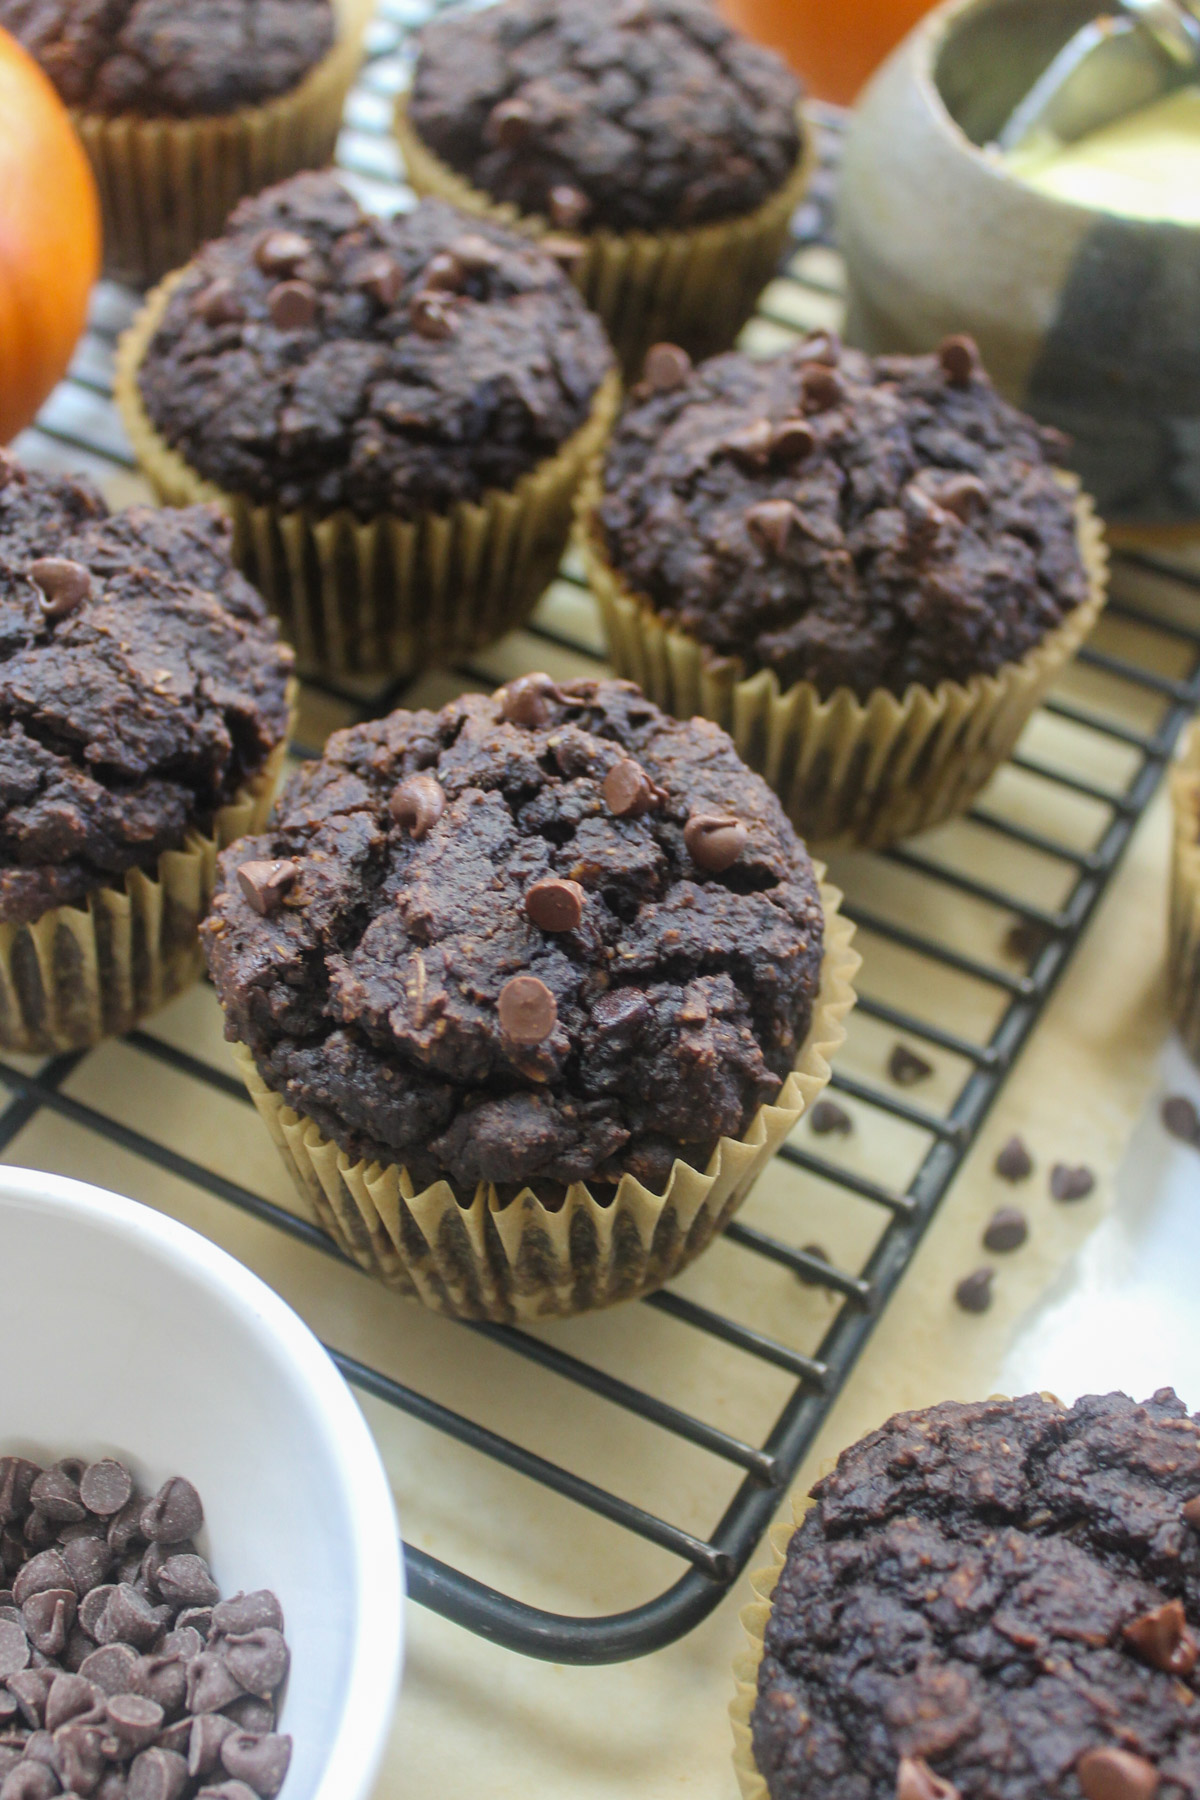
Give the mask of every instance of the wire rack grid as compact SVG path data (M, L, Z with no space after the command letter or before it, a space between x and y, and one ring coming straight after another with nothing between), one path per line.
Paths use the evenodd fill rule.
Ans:
M581 1469L498 1427L485 1405L472 1412L332 1344L329 1352L357 1391L403 1426L431 1431L513 1474L512 1505L534 1522L548 1490L571 1510L657 1551L668 1576L615 1610L584 1610L567 1583L560 1604L513 1595L410 1540L405 1549L413 1598L510 1649L561 1662L598 1663L636 1657L679 1638L713 1611L747 1564L941 1203L1112 876L1200 694L1200 578L1181 563L1132 553L1117 560L1109 615L1024 737L1019 752L965 821L884 855L845 857L834 866L866 958L853 1042L832 1083L852 1130L819 1139L801 1128L750 1205L709 1258L724 1257L741 1304L725 1307L687 1279L633 1308L693 1348L715 1346L737 1361L743 1393L761 1388L763 1428L752 1433L715 1420L706 1407L579 1350L565 1333L467 1325L480 1359L502 1354L547 1383L547 1408L604 1420L603 1443L645 1429L659 1466L697 1451L717 1465L724 1485L713 1523L681 1523L668 1506L643 1503L595 1468ZM271 1229L313 1258L343 1260L313 1225L209 1155L95 1094L108 1089L88 1072L118 1056L233 1104L246 1145L259 1128L229 1067L159 1020L116 1045L79 1057L1 1064L0 1154L17 1158L39 1119L109 1147L184 1186L214 1233L227 1206ZM465 687L489 687L535 665L561 676L597 670L604 650L578 568L570 557L528 628L467 665L410 683L307 686L298 753L312 753L329 729L409 702L434 705ZM31 462L92 472L117 499L131 490L132 459L111 402L112 349L135 297L103 284L70 375L18 446ZM409 32L433 10L424 0L382 0L363 77L351 99L338 157L366 202L388 212L410 204L388 128L394 97L406 77ZM767 352L802 331L839 323L839 262L826 241L827 179L798 221L797 245L746 334L749 348ZM931 1060L933 1077L916 1092L889 1079L887 1050L899 1040ZM838 1253L804 1241L804 1220L817 1219L830 1241L853 1212ZM828 168L836 160L837 116L822 116Z

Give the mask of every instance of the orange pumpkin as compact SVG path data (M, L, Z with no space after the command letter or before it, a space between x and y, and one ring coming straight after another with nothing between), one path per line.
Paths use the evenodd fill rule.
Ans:
M100 267L100 215L94 177L66 111L48 79L12 37L0 29L0 444L7 442L32 419L43 399L63 374L84 325L89 292Z

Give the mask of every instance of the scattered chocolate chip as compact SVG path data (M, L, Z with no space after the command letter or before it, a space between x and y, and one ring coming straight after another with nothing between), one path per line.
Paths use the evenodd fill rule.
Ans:
M309 283L298 280L288 280L272 288L268 296L268 311L272 324L280 331L303 330L312 325L317 315L317 292Z
M935 1774L923 1758L902 1757L898 1765L896 1788L896 1800L960 1800L959 1790L951 1783Z
M413 297L410 303L409 314L411 325L418 335L430 341L440 341L449 338L455 330L455 321L451 307L447 300L437 292L420 290Z
M842 1135L849 1135L854 1127L851 1115L836 1102L828 1098L820 1098L813 1106L808 1114L811 1130L818 1136L835 1134Z
M235 1732L225 1737L220 1750L221 1762L230 1776L243 1781L263 1800L272 1800L282 1787L290 1762L293 1742L289 1736L274 1733L258 1734Z
M312 248L310 241L298 233L287 230L271 230L262 237L255 251L255 260L259 268L270 275L290 272L310 255Z
M86 1468L79 1484L80 1497L87 1510L101 1518L108 1518L120 1512L130 1499L133 1492L133 1481L129 1471L120 1463L110 1458L92 1464Z
M382 306L389 309L400 296L404 285L404 273L399 264L385 252L377 252L365 259L355 271L354 284L369 294Z
M1033 1173L1034 1163L1022 1139L1016 1135L1012 1135L998 1152L994 1165L995 1172L1006 1180L1015 1183L1025 1180Z
M567 271L574 269L583 261L587 254L587 245L578 238L558 233L548 233L538 242L540 250Z
M937 354L945 375L952 385L965 387L969 385L980 365L980 358L977 346L972 338L966 335L952 335L945 338L940 345Z
M830 1259L826 1250L820 1244L810 1243L801 1247L801 1254L815 1259L824 1263L829 1263ZM820 1277L799 1268L796 1272L796 1280L806 1287L819 1287L823 1284Z
M299 873L298 864L288 859L271 860L251 860L238 866L236 873L239 887L248 904L262 916L268 916L278 908L294 884Z
M652 810L659 802L660 791L647 773L634 758L621 758L607 773L603 786L603 797L608 808L616 817L634 819L641 817Z
M483 272L498 267L502 260L502 250L485 237L476 233L465 233L451 240L447 248L469 273Z
M664 393L673 391L683 386L692 372L692 360L686 350L670 342L660 342L652 345L647 351L642 368L642 380L653 393Z
M1164 1127L1172 1136L1200 1148L1200 1113L1192 1101L1184 1096L1170 1096L1162 1102L1161 1116Z
M1200 1648L1188 1625L1182 1603L1179 1599L1173 1599L1124 1626L1123 1636L1142 1659L1159 1670L1186 1679L1192 1672L1200 1655Z
M517 1046L532 1046L543 1042L553 1031L558 1018L557 1003L551 990L538 978L530 975L519 975L509 980L500 991L497 1003L499 1022L506 1037Z
M773 431L771 445L772 454L781 462L794 463L807 459L816 448L816 436L811 426L802 418L789 418L778 424Z
M989 498L987 488L979 478L966 472L954 476L940 485L936 491L935 498L938 505L966 523L987 509Z
M501 718L508 722L531 728L540 728L549 722L552 717L551 703L560 700L559 688L548 674L532 673L515 680L499 690L495 696L499 703Z
M497 103L488 115L485 132L488 141L505 149L518 149L528 141L533 125L533 111L528 103L518 98L510 98Z
M525 909L528 918L539 930L555 933L568 932L576 929L582 920L586 901L585 891L576 881L549 877L536 883L526 892Z
M711 873L721 873L733 866L741 856L749 840L748 828L734 816L697 814L689 818L684 829L685 845L692 860L699 868Z
M421 281L423 287L428 290L440 290L454 293L461 291L465 281L466 271L464 265L450 251L440 251L434 255L422 272Z
M990 1251L997 1253L1009 1253L1021 1247L1027 1240L1029 1233L1028 1222L1024 1213L1019 1208L1003 1207L995 1211L983 1235L983 1245Z
M83 565L71 559L54 556L48 556L37 559L29 565L28 572L30 578L40 591L43 614L47 620L60 620L70 615L89 598L93 590L93 581L90 571Z
M981 1314L991 1306L993 1298L992 1287L995 1272L989 1267L984 1266L974 1271L959 1282L955 1289L955 1301L961 1309L971 1314Z
M1200 1494L1186 1501L1181 1510L1185 1522L1194 1529L1200 1531Z
M795 506L787 499L775 498L756 502L745 511L745 522L748 533L766 549L776 556L783 554L798 516Z
M1106 1746L1085 1752L1075 1765L1075 1771L1084 1800L1152 1800L1160 1784L1160 1776L1154 1765L1142 1757L1118 1748Z
M560 230L568 232L578 230L592 211L592 204L588 197L578 189L567 184L559 184L551 189L548 200L548 215L552 224Z
M1062 1164L1054 1164L1050 1176L1050 1194L1058 1201L1071 1202L1083 1199L1091 1194L1095 1186L1095 1177L1091 1170L1084 1166L1073 1167Z
M933 1074L933 1065L906 1045L898 1043L891 1052L887 1067L890 1078L899 1086L908 1087L916 1085Z
M418 774L407 778L396 786L389 799L389 811L393 819L416 841L421 841L445 813L446 797L443 789L434 776Z
M245 309L237 295L233 281L227 277L216 277L195 295L191 304L192 310L204 323L214 326L241 323L245 317Z
M806 412L826 412L839 405L845 397L845 387L842 379L836 369L814 361L805 366L801 371L800 383L803 402Z
M1005 948L1008 954L1019 960L1030 962L1036 959L1050 942L1053 934L1043 925L1033 920L1019 920L1010 927L1005 938Z
M803 364L822 364L828 367L836 367L841 360L842 346L839 334L822 328L809 333L798 347L797 354Z

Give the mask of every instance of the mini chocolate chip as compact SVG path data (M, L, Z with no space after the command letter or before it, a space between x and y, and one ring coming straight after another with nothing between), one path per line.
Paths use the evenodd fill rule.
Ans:
M53 1545L57 1536L57 1527L55 1522L39 1511L35 1509L30 1511L25 1520L22 1535L26 1545L36 1551L41 1551Z
M1015 1183L1027 1179L1033 1172L1034 1164L1027 1148L1020 1136L1012 1135L998 1152L994 1165L995 1172L1006 1180Z
M282 1786L291 1760L292 1742L290 1736L275 1733L259 1734L235 1732L225 1738L220 1751L221 1761L228 1774L247 1783L262 1800L272 1800Z
M499 102L492 109L488 116L485 128L486 141L505 149L515 149L524 145L530 136L533 124L533 111L530 105L519 98L513 97Z
M1160 1785L1160 1776L1154 1765L1142 1757L1116 1747L1108 1746L1086 1751L1075 1764L1075 1773L1085 1800L1152 1800Z
M561 230L569 232L578 230L592 212L592 203L584 193L569 184L558 184L551 189L548 199L548 215L552 224Z
M186 1697L186 1664L173 1656L156 1652L140 1656L131 1675L130 1691L158 1704L166 1717L173 1717L183 1708Z
M256 247L255 260L260 269L271 274L288 272L306 259L311 252L312 246L308 239L298 233L287 230L275 230L267 232Z
M446 798L440 783L432 776L419 774L407 778L396 786L389 799L389 811L393 820L415 840L421 841L437 823L445 812Z
M299 872L298 865L293 861L286 859L270 860L251 860L238 866L236 873L239 887L248 904L262 916L268 916L279 908L285 896L294 884Z
M845 397L845 387L842 378L836 369L819 362L810 362L801 370L800 385L805 412L826 412L839 405Z
M70 1632L75 1622L78 1598L72 1587L56 1590L40 1591L28 1600L22 1610L23 1622L32 1648L48 1657L58 1656L65 1647Z
M539 240L538 248L547 256L566 270L572 270L582 262L587 254L587 245L578 238L556 233L549 233Z
M0 1682L4 1681L8 1676L26 1668L30 1659L30 1646L23 1626L6 1619L0 1621Z
M557 933L575 930L581 922L585 908L586 896L583 888L573 880L549 878L536 883L526 892L525 909L528 919L540 930Z
M404 272L398 263L385 252L378 252L371 255L358 265L353 278L354 284L368 293L385 308L391 307L399 297L404 285Z
M828 1098L820 1098L811 1108L808 1115L811 1129L816 1135L821 1136L833 1134L846 1135L850 1134L853 1128L852 1116L836 1102Z
M225 1715L241 1729L258 1734L274 1729L275 1721L275 1708L271 1701L244 1694L225 1708Z
M50 1469L42 1473L33 1484L30 1497L33 1504L47 1517L59 1525L79 1522L84 1518L87 1510L80 1498L78 1484L60 1469Z
M109 1544L118 1555L122 1554L136 1542L141 1540L140 1520L144 1501L135 1494L130 1500L110 1521L107 1534Z
M281 1632L284 1628L283 1610L276 1595L269 1590L257 1590L247 1593L239 1593L221 1602L212 1609L211 1622L213 1630L225 1634L250 1631L263 1627L270 1627Z
M118 1756L128 1757L152 1744L164 1724L163 1708L154 1701L133 1692L107 1698L105 1703L106 1737L116 1743Z
M455 329L455 321L449 302L436 292L420 290L412 298L409 309L409 316L412 327L419 336L431 341L445 340L451 336Z
M62 1544L61 1553L69 1571L73 1585L81 1596L105 1582L112 1569L114 1554L104 1539L88 1538L77 1538Z
M116 1591L116 1584L98 1585L90 1590L81 1600L78 1616L79 1622L83 1629L98 1642L109 1600Z
M95 1634L100 1642L125 1642L139 1649L148 1649L170 1624L170 1610L165 1607L155 1607L129 1583L123 1583L116 1586L108 1600L99 1629Z
M916 1085L933 1074L933 1065L906 1045L898 1043L891 1052L887 1067L890 1078L899 1086L906 1087Z
M108 1518L118 1513L128 1502L133 1492L133 1480L129 1470L121 1463L112 1459L105 1459L92 1464L85 1470L80 1482L80 1498L90 1512L102 1518Z
M85 1715L98 1714L104 1698L103 1692L89 1680L78 1674L64 1672L55 1675L46 1700L44 1720L46 1729L54 1733L62 1726Z
M938 487L935 496L938 505L966 523L987 509L989 498L987 488L979 478L968 473L953 476Z
M651 345L645 356L642 369L642 380L653 393L664 393L676 390L686 383L692 371L692 360L687 351L675 344L663 341Z
M286 1676L289 1660L288 1648L280 1632L272 1627L259 1627L250 1632L230 1634L224 1641L223 1655L227 1667L244 1691L263 1700L270 1698ZM541 982L537 983L555 1011L553 997ZM514 984L510 981L501 993L500 1002L503 1011L504 995ZM518 981L536 980L529 977L516 977Z
M553 1031L557 1022L557 1002L551 990L538 978L528 975L520 975L512 978L501 988L497 1003L499 1021L504 1035L514 1044L527 1047L542 1043Z
M997 1253L1009 1253L1019 1248L1028 1240L1029 1228L1025 1214L1018 1208L1004 1207L995 1211L983 1235L983 1245L990 1251Z
M758 502L749 507L744 514L747 531L761 545L776 556L783 554L798 516L795 506L787 499L775 498Z
M818 329L808 334L798 347L797 356L803 364L822 364L828 367L836 367L840 362L842 351L841 339L836 332L824 329Z
M155 1580L160 1597L173 1607L214 1604L219 1598L219 1590L204 1559L193 1553L176 1554L167 1557L158 1570Z
M984 1266L972 1272L958 1283L954 1292L955 1301L961 1309L971 1314L981 1314L990 1308L993 1299L992 1286L995 1272L989 1267Z
M268 296L268 311L272 323L279 331L292 331L306 329L313 324L317 314L318 297L316 291L309 283L297 280L290 280L273 287Z
M233 281L227 277L216 277L193 297L191 308L194 314L207 324L214 326L242 323L245 317L245 309L237 295Z
M966 335L952 335L945 338L940 345L937 354L944 373L953 386L968 387L980 365L980 359L977 346L972 338Z
M462 263L450 252L440 251L434 255L422 272L421 282L424 289L460 292L464 284L466 271Z
M158 1747L151 1747L138 1754L130 1765L127 1787L127 1800L179 1800L188 1783L188 1767L185 1759L177 1753Z
M168 1657L183 1663L189 1662L203 1650L205 1641L194 1628L178 1625L164 1636L157 1648L157 1654ZM246 1629L251 1627L240 1627Z
M93 590L93 581L90 571L79 562L64 557L48 556L37 559L29 565L28 572L30 578L40 591L43 614L47 620L56 621L67 617L79 608L90 596Z
M901 1757L897 1771L896 1800L960 1800L959 1790L951 1783L935 1774L923 1758Z
M179 1613L175 1622L175 1629L193 1628L202 1638L207 1637L211 1629L214 1609L210 1608L188 1608Z
M29 1559L14 1577L12 1589L15 1604L22 1609L33 1595L40 1592L70 1588L72 1584L68 1567L58 1549L47 1549Z
M1193 1671L1200 1656L1200 1647L1188 1625L1182 1602L1176 1598L1148 1612L1123 1628L1123 1636L1143 1660L1161 1671L1186 1679Z
M659 802L660 791L647 773L634 758L622 758L612 766L605 778L602 791L607 808L618 818L636 819L653 810Z
M773 431L771 446L772 454L782 462L793 463L807 459L816 448L816 436L811 426L802 418L789 418L778 424Z
M1067 1202L1084 1199L1091 1194L1095 1186L1095 1176L1086 1166L1074 1167L1062 1164L1054 1164L1050 1176L1050 1192L1054 1199Z
M206 1777L220 1767L220 1751L225 1738L238 1729L234 1721L218 1713L204 1712L193 1718L188 1753L188 1771L191 1778Z
M723 873L739 860L749 840L748 828L734 816L714 814L696 814L689 818L684 829L684 841L691 859L699 868L711 873Z
M1164 1127L1173 1136L1182 1141L1200 1147L1200 1113L1192 1101L1184 1096L1170 1096L1162 1102L1161 1115Z
M469 273L481 272L497 268L503 260L503 251L487 238L477 233L466 233L452 239L446 247Z
M538 728L548 723L552 717L551 702L560 699L558 686L548 674L536 672L516 679L498 690L493 697L498 701L501 719L529 728Z

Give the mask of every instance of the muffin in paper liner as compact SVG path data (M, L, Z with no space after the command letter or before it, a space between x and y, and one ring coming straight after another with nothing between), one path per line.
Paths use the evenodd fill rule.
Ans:
M702 714L729 732L743 760L773 787L798 833L821 846L884 847L963 813L1013 749L1032 712L1090 633L1107 598L1108 557L1102 525L1072 477L1061 477L1076 495L1079 544L1089 579L1090 595L1022 661L962 683L945 680L934 690L913 683L902 698L881 688L864 703L847 687L823 699L814 684L799 681L783 691L773 670L743 677L736 659L721 657L655 613L650 602L631 589L609 561L597 524L602 475L594 466L579 495L579 536L592 586L604 620L611 662L618 675L636 680L660 707L680 718Z
M0 1046L11 1052L42 1054L90 1048L105 1038L127 1031L201 978L205 965L197 934L214 892L218 854L238 838L263 830L274 800L287 751L286 736L272 751L260 771L213 817L211 833L190 829L181 848L160 853L153 871L135 868L90 892L82 903L53 908L27 924L0 923Z
M569 234L585 251L571 274L590 308L601 317L628 379L638 376L648 347L663 340L681 344L696 360L728 348L753 312L760 293L776 273L788 241L792 218L804 197L816 165L815 136L799 108L803 150L789 179L753 211L740 217L676 231L619 233L604 229ZM424 143L408 118L407 95L400 95L394 123L410 184L419 195L446 199L467 212L533 237L562 236L543 216L523 213L511 203L498 203L447 165Z
M324 516L309 508L290 512L224 491L200 475L161 437L149 419L138 388L137 372L183 270L156 287L118 347L115 395L139 464L163 503L179 506L216 501L234 521L234 560L263 595L297 653L301 669L329 674L404 675L476 651L524 623L557 569L570 534L573 501L584 471L602 450L618 406L621 382L612 370L597 389L589 416L556 453L531 469L511 490L489 490L480 503L462 501L446 514L426 512L410 520L384 514L364 522L347 508Z
M1200 727L1193 724L1186 737L1180 761L1171 772L1171 792L1174 822L1169 919L1169 976L1171 1013L1191 1057L1200 1064Z
M628 1174L604 1203L583 1183L572 1184L559 1208L547 1206L527 1188L506 1204L492 1184L481 1183L468 1199L460 1199L445 1179L417 1192L405 1168L351 1160L308 1119L294 1112L261 1078L250 1050L238 1041L231 1047L240 1072L304 1200L328 1235L364 1269L401 1293L447 1315L509 1323L573 1315L642 1295L664 1285L697 1257L743 1203L754 1181L828 1082L829 1060L845 1038L845 1020L854 1003L852 981L861 960L851 946L853 927L838 911L841 895L821 882L826 934L820 984L807 1037L792 1072L774 1103L761 1107L742 1139L721 1138L704 1173L676 1160L665 1193L655 1194Z
M295 88L269 100L219 116L144 118L135 114L107 115L73 107L71 117L92 164L101 200L106 274L132 285L144 286L187 261L198 246L218 233L238 200L301 170L326 166L332 159L347 94L360 66L364 33L374 8L374 0L334 0L337 33L332 47Z

